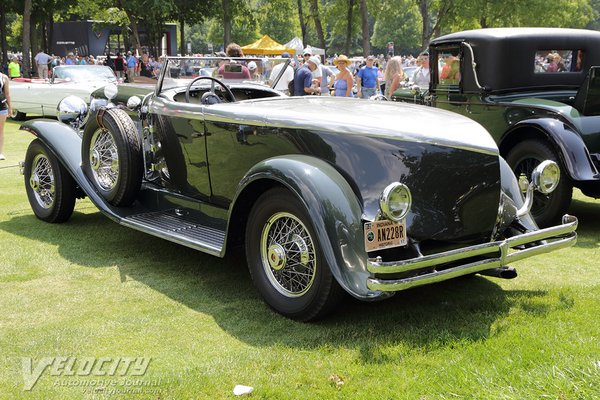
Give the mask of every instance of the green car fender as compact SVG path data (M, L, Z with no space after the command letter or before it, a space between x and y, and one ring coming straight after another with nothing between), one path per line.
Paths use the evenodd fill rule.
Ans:
M551 143L566 169L565 173L574 181L583 181L596 179L598 172L592 163L588 150L581 136L569 125L554 118L537 118L519 121L511 129L506 132L499 146L502 155L506 156L508 150L522 138L523 130L534 131Z
M375 291L369 290L366 285L367 279L370 275L367 269L367 254L364 246L362 212L361 202L345 178L332 165L312 156L302 155L285 155L264 160L252 167L241 181L234 200L234 210L238 201L242 201L244 192L253 188L258 182L266 180L282 185L294 193L307 209L316 232L324 255L333 275L341 286L350 294L361 299L373 299L388 295Z

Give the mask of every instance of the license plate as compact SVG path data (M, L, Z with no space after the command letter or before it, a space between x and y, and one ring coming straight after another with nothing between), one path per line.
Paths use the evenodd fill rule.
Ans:
M381 221L368 222L364 224L365 249L368 252L407 245L406 225L406 221L395 222L388 220L379 220Z

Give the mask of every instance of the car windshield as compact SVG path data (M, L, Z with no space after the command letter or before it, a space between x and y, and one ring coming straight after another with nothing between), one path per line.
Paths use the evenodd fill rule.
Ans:
M80 82L99 81L112 82L116 83L117 79L112 69L106 66L84 65L78 65L76 66L60 66L53 69L53 76L55 81Z
M217 78L226 83L254 83L273 87L284 71L283 65L290 62L290 58L270 57L257 58L247 57L242 58L222 57L170 57L165 64L162 74L162 81L161 90L165 90L178 87L186 87L192 79L204 76Z

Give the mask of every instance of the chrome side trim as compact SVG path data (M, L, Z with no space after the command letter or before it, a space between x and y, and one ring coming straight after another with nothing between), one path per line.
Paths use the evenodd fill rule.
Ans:
M515 236L505 240L492 242L406 260L393 262L383 262L380 257L367 259L367 270L374 274L387 274L409 272L425 268L429 268L478 256L489 254L489 258L437 271L436 270L415 276L399 279L390 280L377 278L367 278L367 287L372 290L383 291L399 291L422 285L438 282L464 275L500 267L512 262L574 245L577 239L576 231L578 223L577 218L566 214L563 218L563 224ZM515 247L531 244L533 246L521 249Z

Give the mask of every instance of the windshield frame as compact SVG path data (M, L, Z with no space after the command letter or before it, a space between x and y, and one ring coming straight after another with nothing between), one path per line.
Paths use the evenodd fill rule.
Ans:
M262 75L262 79L228 79L224 78L218 74L214 77L221 79L228 87L232 84L248 84L263 85L273 89L279 81L287 68L291 63L291 58L273 57L232 57L204 56L166 56L158 78L155 95L158 95L164 91L180 87L181 88L185 87L194 79L201 75L193 73L189 78L180 78L178 74L176 78L172 77L171 69L182 70L181 65L188 60L193 61L192 70L196 68L213 68L212 72L214 73L214 69L222 65L233 64L240 64L247 67L250 62L253 62L261 67ZM279 74L271 80L270 74L274 66L281 63L285 63L285 67L281 68Z

